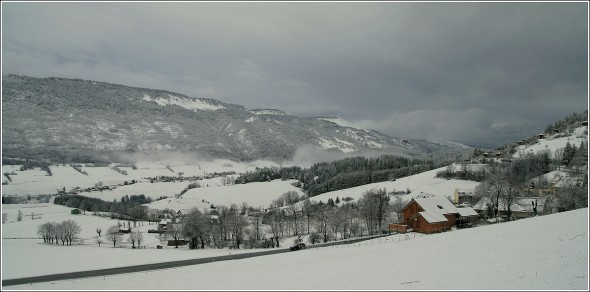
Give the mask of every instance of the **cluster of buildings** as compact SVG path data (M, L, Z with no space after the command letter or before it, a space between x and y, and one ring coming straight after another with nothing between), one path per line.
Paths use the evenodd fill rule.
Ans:
M426 233L442 232L456 228L463 228L476 226L481 222L488 222L484 220L494 216L491 202L489 198L476 196L473 190L455 189L451 201L445 197L428 194L421 194L412 199L401 208L400 212L403 216L399 223L389 224L389 231L406 232L410 229L415 232ZM506 220L508 216L513 220L531 217L544 214L557 212L555 208L550 206L551 193L555 194L555 190L537 190L531 194L534 196L521 197L513 201L510 205L510 215L508 215L508 206L500 199L497 216L498 220Z

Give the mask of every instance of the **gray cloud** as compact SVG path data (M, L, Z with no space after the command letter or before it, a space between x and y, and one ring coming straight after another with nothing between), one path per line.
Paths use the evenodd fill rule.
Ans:
M572 113L587 108L588 53L587 8L586 3L201 3L14 3L3 3L2 74L20 74L41 77L55 76L88 79L181 92L190 96L213 98L254 108L278 108L291 114L307 116L335 115L398 137L449 139L476 145L495 145L523 138L542 130L545 125Z

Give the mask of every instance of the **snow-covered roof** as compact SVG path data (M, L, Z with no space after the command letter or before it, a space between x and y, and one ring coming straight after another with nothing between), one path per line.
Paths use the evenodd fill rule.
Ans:
M443 197L430 195L423 196L419 196L414 199L426 212L430 212L442 215L447 214L458 213L457 208L447 199Z
M473 208L469 207L463 207L459 208L455 208L457 209L459 214L463 217L464 216L478 216L478 214Z
M428 195L421 195L413 199L424 211L418 213L430 223L443 222L448 221L444 214L451 214L458 213L457 208L447 199L443 197L440 197L427 194ZM410 205L408 203L406 206Z
M444 216L444 215L432 212L423 211L418 213L428 222L430 223L445 222L449 220Z

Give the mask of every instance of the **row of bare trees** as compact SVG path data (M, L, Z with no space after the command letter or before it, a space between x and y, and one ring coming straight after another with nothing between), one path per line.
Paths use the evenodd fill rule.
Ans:
M190 249L211 247L216 248L227 246L234 248L239 248L245 244L249 247L267 246L274 247L280 247L280 238L288 236L300 236L306 234L313 234L313 238L323 242L379 233L390 220L395 219L394 204L390 203L389 196L384 189L374 189L364 193L361 199L355 203L348 201L341 204L326 204L321 202L314 204L308 199L282 207L277 207L267 210L251 211L247 214L240 212L238 206L233 203L230 207L218 206L213 210L202 212L195 208L191 209L181 222L168 224L166 233L166 237L175 240L177 246L181 239L187 240ZM290 194L282 194L281 200L295 198Z
M59 244L59 241L61 241L62 245L67 245L71 246L74 239L78 238L81 232L81 227L74 221L70 219L60 223L54 222L49 222L39 225L37 233L43 238L44 243Z
M510 221L512 216L514 206L518 205L522 198L527 197L528 193L525 191L530 183L531 175L522 174L522 167L516 164L489 164L486 169L486 177L484 181L477 186L474 191L475 195L487 199L487 204L488 210L493 218L497 218L500 211L504 211L508 221ZM556 192L556 196L551 196L545 205L545 208L555 208L561 211L565 211L589 206L588 205L587 178L583 181L578 181L567 177L566 180Z
M124 234L120 230L120 225L114 225L109 227L106 231L105 238L109 241L113 243L113 248L114 248L124 242ZM135 249L137 243L137 249L141 248L141 244L143 241L143 235L138 229L128 234L127 242L132 244L132 248ZM96 243L100 246L104 242L101 238L102 228L97 228L96 231L98 235L96 239Z

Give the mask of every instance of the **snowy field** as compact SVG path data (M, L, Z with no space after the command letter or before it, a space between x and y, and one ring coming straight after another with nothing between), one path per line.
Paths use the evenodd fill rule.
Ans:
M83 166L82 168L88 175L82 174L69 165L56 165L50 166L52 177L38 168L30 170L20 171L20 165L2 165L2 173L15 173L11 177L12 183L3 175L1 181L9 183L2 186L2 194L19 195L54 194L65 187L67 192L76 187L89 188L100 182L104 185L113 185L122 184L126 181L135 180L145 182L147 177L164 176L178 176L182 172L182 177L199 176L214 173L231 172L242 173L255 170L256 167L263 167L280 166L274 162L261 160L245 163L232 161L224 159L217 159L210 161L195 161L189 164L180 161L168 160L153 162L138 162L136 171L130 167L118 167L122 170L127 171L127 176L110 168L116 164L106 167L91 167ZM159 188L152 192L143 192L144 190L125 186L122 192L126 194L138 194L143 193L147 196L170 196L180 192L190 182L185 182L183 186L171 186L170 190L163 190ZM113 196L120 200L122 193L114 192ZM201 184L213 183L217 184L217 178L214 182L203 181Z
M394 235L389 237L351 245L316 249L311 248L303 251L170 269L103 277L59 281L4 287L13 290L568 290L588 290L588 208L499 224L489 225L431 235ZM69 266L82 270L93 268L92 262L103 261L101 254L85 254L82 260L69 260L77 247L48 247L47 254L52 254L53 259L64 259ZM146 258L149 250L131 250L127 253L120 253L117 249L99 248L112 253L108 256L114 265L122 263L135 263L138 258ZM16 262L35 270L35 265L29 264L33 259L24 254L10 258L10 265L6 264L3 256L3 272ZM201 251L167 250L156 250L150 255L166 261L171 259L173 253L184 254ZM27 247L15 243L13 248L26 251ZM136 256L144 251L146 255Z
M3 166L3 172L13 172L17 175L10 175L13 181L2 187L2 194L32 195L37 194L54 194L63 187L68 191L77 186L85 188L94 186L98 181L106 185L116 185L134 179L139 182L131 185L118 186L112 190L81 192L80 195L99 198L106 201L120 200L123 195L144 195L154 200L162 196L171 198L153 203L148 207L155 208L187 209L194 206L203 209L210 204L202 204L204 200L216 205L222 204L227 206L232 203L239 205L244 202L253 207L266 206L285 192L292 191L302 194L301 190L292 186L290 181L276 181L223 186L221 177L196 181L203 187L190 190L179 199L173 198L191 183L191 181L163 182L150 183L147 177L163 176L177 176L180 171L184 177L195 176L202 176L207 173L234 171L238 174L253 170L257 167L280 166L274 162L260 161L249 163L238 163L227 160L217 160L187 164L177 161L137 163L138 170L134 170L130 167L119 167L128 172L125 176L108 167L82 167L89 175L82 174L70 166L50 166L54 176L49 176L39 169L20 171L18 166ZM445 197L453 195L455 189L473 189L477 184L476 182L451 179L450 180L435 178L436 173L447 168L443 167L416 175L398 179L393 182L389 181L377 183L326 193L313 197L312 200L325 202L329 199L350 197L356 200L365 192L373 188L384 188L389 192L411 190L411 194L403 197L406 201L422 192ZM478 164L471 167L477 168Z
M42 204L8 204L2 205L2 212L7 214L8 221L2 225L2 279L6 279L87 270L188 259L216 256L257 251L257 249L250 249L230 250L226 248L222 249L189 250L187 246L176 248L166 246L166 241L161 241L156 233L147 233L148 229L157 229L155 224L150 225L146 222L140 223L132 230L139 230L143 235L142 245L145 249L131 249L131 244L126 242L128 235L124 235L124 243L116 248L112 248L112 242L108 242L104 235L109 227L126 221L90 215L91 213L76 215L71 215L68 207L47 203ZM47 222L61 222L70 219L76 221L82 229L80 236L83 240L80 244L68 246L44 244L41 238L37 238L37 226ZM96 228L101 228L103 243L99 246L96 242L97 237ZM283 247L289 246L294 238L286 237L280 240ZM23 220L19 222L16 218L19 210L23 212ZM165 245L163 249L154 249L161 244ZM32 212L37 219L32 220L30 216ZM265 252L269 249L258 249Z
M185 209L196 207L202 210L206 209L212 204L216 206L221 205L230 206L233 202L240 207L244 201L250 206L257 208L260 207L267 207L274 200L278 198L283 194L289 191L293 191L299 194L300 196L305 194L299 189L290 184L296 180L289 180L283 181L279 179L268 182L258 182L225 186L213 185L188 190L182 197L178 199L174 198L157 201L147 205L151 208L162 209L169 208L174 210ZM209 204L203 203L203 200L210 203Z
M402 200L407 201L421 193L426 193L443 197L453 197L455 189L472 189L480 183L477 182L464 180L436 178L436 173L447 168L443 167L411 176L397 179L396 181L388 181L364 185L347 189L329 192L312 197L310 200L315 201L321 201L326 203L330 197L334 200L338 197L340 199L347 197L353 198L355 202L362 197L362 194L367 191L373 189L385 188L387 192L398 191L405 191L410 188L411 193L402 196Z

